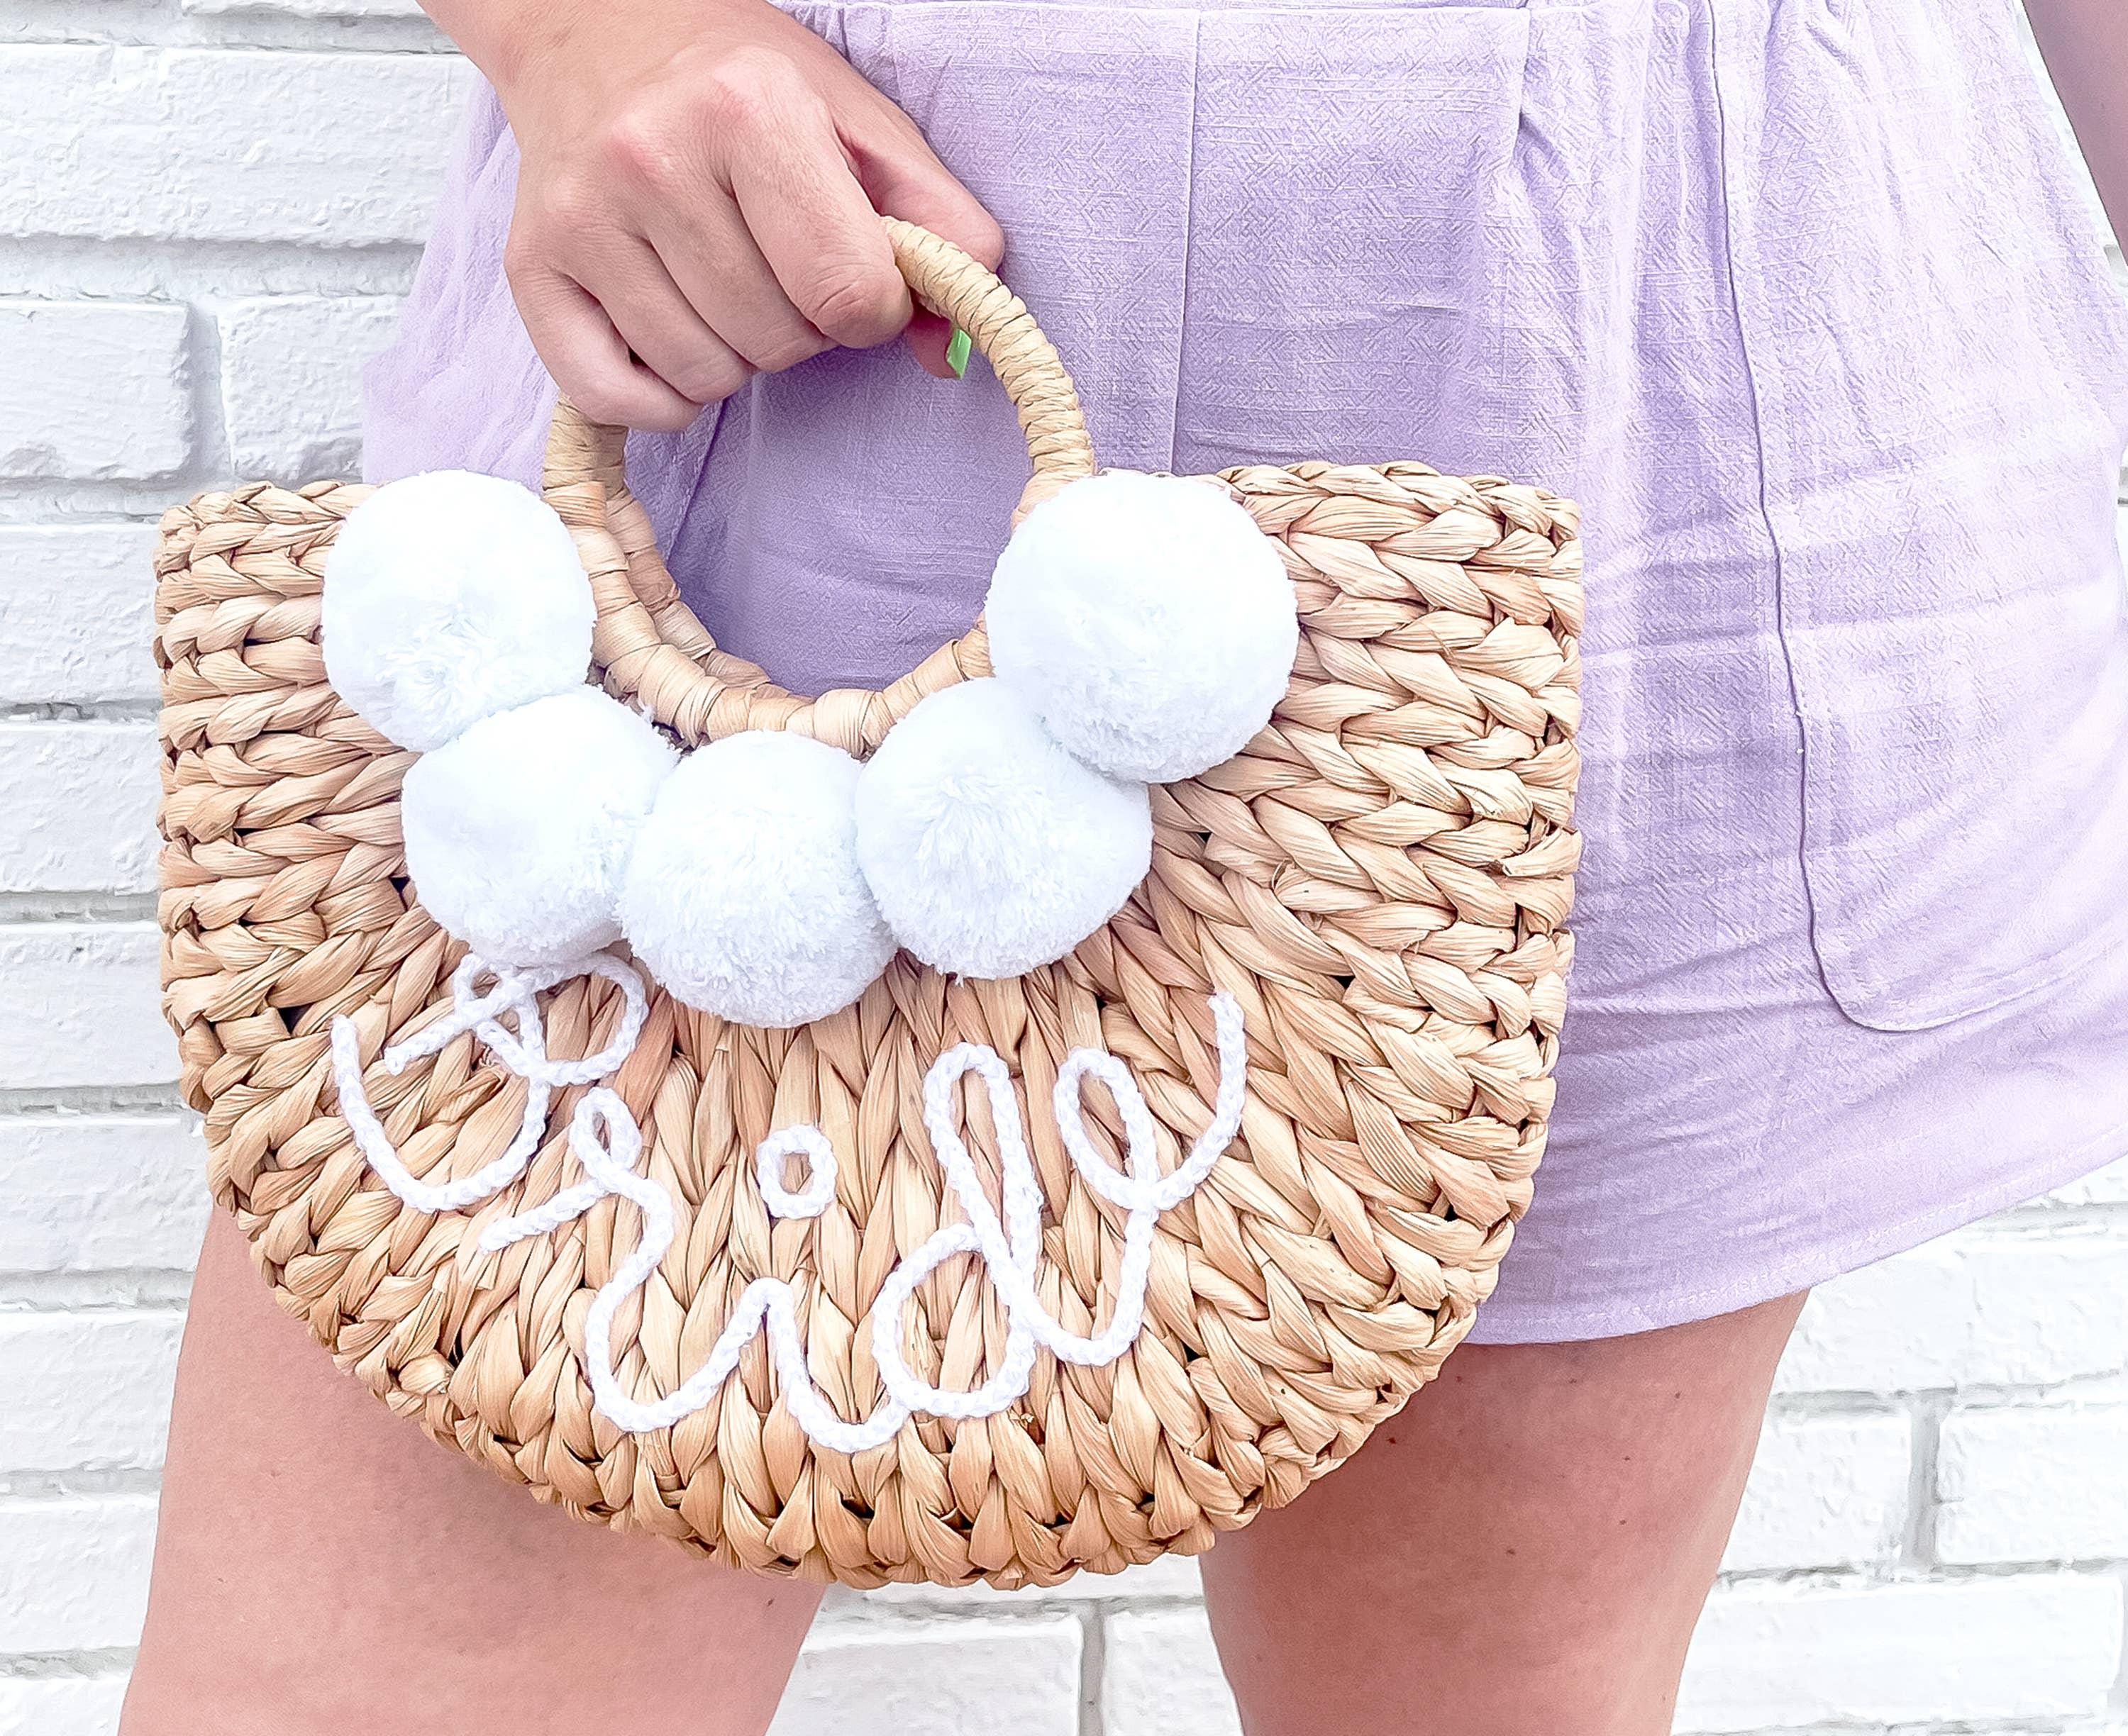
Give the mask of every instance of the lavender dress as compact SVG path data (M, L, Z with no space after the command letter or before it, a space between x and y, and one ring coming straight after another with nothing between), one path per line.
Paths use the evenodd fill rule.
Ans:
M1073 365L1104 461L1191 472L1246 460L1420 457L1445 469L1541 479L1584 503L1590 601L1579 947L1555 1131L1531 1212L1475 1335L1504 1341L1598 1337L1711 1315L1807 1286L2073 1177L2128 1148L2128 617L2114 539L2115 477L2128 429L2128 317L2106 276L2086 202L2005 0L1489 0L1454 4L1090 4L1047 0L796 0L791 9L913 116L1006 231L1007 271ZM800 690L891 679L972 618L1025 463L1007 406L987 375L941 385L896 349L832 354L755 386L679 437L634 440L632 469L696 609L720 638ZM533 481L551 391L511 308L501 268L516 158L492 98L482 94L398 340L368 377L372 477L468 465Z

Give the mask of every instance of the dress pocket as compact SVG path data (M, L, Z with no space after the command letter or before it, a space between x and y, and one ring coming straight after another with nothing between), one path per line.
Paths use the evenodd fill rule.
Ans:
M1926 1029L2040 990L2122 944L2128 882L2128 639L2113 502L2128 415L2128 366L2118 292L2105 281L2096 236L2005 7L1948 0L1889 0L1834 17L1815 7L1775 7L1776 30L1732 32L1721 77L1768 90L1767 114L1813 117L1772 139L1736 126L1724 140L1740 313L1760 407L1767 519L1779 553L1780 625L1804 742L1803 856L1820 974L1848 1016L1879 1030Z

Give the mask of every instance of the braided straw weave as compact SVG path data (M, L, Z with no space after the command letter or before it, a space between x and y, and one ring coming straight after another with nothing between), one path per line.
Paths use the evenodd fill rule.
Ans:
M161 908L166 1011L180 1038L186 1097L206 1117L214 1194L241 1222L276 1293L354 1376L432 1435L580 1515L683 1540L746 1568L872 1586L891 1581L1037 1585L1203 1548L1334 1466L1435 1373L1490 1290L1542 1151L1569 958L1581 600L1575 510L1540 489L1397 463L1240 467L1221 475L1285 558L1304 631L1290 693L1246 752L1195 780L1154 789L1155 866L1127 908L1064 961L1006 981L948 980L901 956L853 1008L794 1032L733 1027L655 993L643 1040L610 1082L644 1127L647 1176L674 1196L680 1228L669 1255L615 1323L615 1367L627 1391L654 1398L696 1367L743 1287L764 1274L795 1280L813 1378L846 1418L879 1403L867 1316L889 1269L957 1212L917 1108L926 1069L957 1041L991 1045L1013 1068L1047 1207L1037 1284L1047 1309L1077 1332L1109 1316L1124 1214L1081 1180L1043 1108L1068 1051L1101 1045L1129 1065L1158 1122L1164 1170L1207 1124L1218 1071L1208 994L1230 990L1245 1013L1249 1065L1243 1131L1196 1193L1160 1218L1142 1334L1119 1363L1089 1368L1041 1356L1025 1397L986 1420L911 1419L886 1445L851 1457L815 1446L791 1419L760 1337L708 1406L666 1430L631 1435L594 1411L581 1359L590 1299L636 1242L635 1208L613 1198L554 1232L482 1255L480 1228L573 1182L566 1091L525 1178L472 1212L430 1216L403 1206L366 1165L337 1109L326 1032L336 1013L357 1020L368 1094L411 1169L435 1180L478 1169L515 1131L525 1086L467 1036L392 1077L376 1056L447 1004L458 947L413 898L402 866L396 794L412 757L375 734L327 686L318 641L321 570L338 524L366 491L341 482L211 492L165 515L157 567L165 780ZM577 538L599 604L596 656L604 681L689 743L755 728L800 729L862 754L923 695L988 669L980 627L885 690L796 698L713 643L681 600L621 474L621 436L562 407L551 435L546 493ZM889 225L919 299L970 330L1018 405L1034 468L1030 501L1094 466L1071 382L1024 308L988 272L922 231ZM957 1256L920 1285L904 1326L910 1365L925 1379L971 1387L997 1364L1007 1322L980 1259ZM819 1219L772 1222L748 1164L763 1136L796 1121L817 1122L839 1156L840 1193ZM621 1010L606 981L581 977L552 991L543 1008L553 1055L599 1047ZM968 1143L996 1198L998 1145L981 1091L966 1093ZM1096 1091L1088 1125L1114 1161L1120 1124Z

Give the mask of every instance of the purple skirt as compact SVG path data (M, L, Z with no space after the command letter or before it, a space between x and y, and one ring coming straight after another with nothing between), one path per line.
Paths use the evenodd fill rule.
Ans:
M1445 470L1539 480L1584 505L1589 602L1578 954L1551 1142L1530 1212L1474 1335L1500 1342L1599 1337L1712 1315L1805 1287L2061 1183L2128 1150L2128 612L2115 540L2116 476L2128 430L2128 315L2105 270L2092 211L2005 0L1493 0L1493 3L1173 7L990 0L797 1L791 8L910 115L1006 231L1005 271L1073 367L1102 459L1188 473L1251 460L1422 458ZM694 606L719 639L798 690L886 682L966 626L977 609L1025 464L1009 407L987 374L940 384L892 345L764 377L679 436L634 439L630 468ZM461 465L534 481L552 391L514 312L501 268L516 155L492 95L481 93L398 339L368 376L372 478Z

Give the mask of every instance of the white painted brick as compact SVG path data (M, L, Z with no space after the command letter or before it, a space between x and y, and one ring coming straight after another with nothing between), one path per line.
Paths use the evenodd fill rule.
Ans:
M141 524L98 524L90 526L0 526L0 704L144 700L157 694L157 678L152 655L154 526Z
M190 452L190 412L185 358L188 315L183 307L154 303L13 301L0 301L0 478L150 479L171 474L184 466ZM12 146L0 154L0 185L25 154ZM0 69L11 51L0 48ZM0 95L0 112L12 112Z
M0 1736L115 1736L127 1681L123 1674L0 1678Z
M1799 1729L1820 1724L1894 1724L2095 1715L2104 1711L2120 1666L2123 1595L2118 1581L2095 1576L2031 1576L1952 1583L1908 1583L1834 1589L1760 1583L1717 1591L1694 1638L1674 1727L1679 1736Z
M1912 1463L1911 1422L1904 1415L1774 1418L1763 1431L1754 1467L1723 1565L1727 1572L1865 1566L1886 1558L1897 1549L1904 1532Z
M2048 1196L2049 1200L2065 1205L2107 1205L2128 1203L2128 1158L2124 1158Z
M55 45L0 46L0 110L12 117L11 145L0 157L0 234L104 238L178 236L223 240L285 240L335 246L420 240L425 233L442 162L471 72L456 55L317 54L209 48L83 47Z
M1984 1228L1952 1239L1974 1274L1975 1307L1970 1319L1962 1383L1970 1386L2041 1385L2128 1369L2128 1237L2089 1231L2009 1233Z
M359 377L363 364L388 340L400 306L397 296L260 298L235 304L221 315L223 405L232 466L240 476L295 482L359 471L361 435Z
M0 1472L15 1473L155 1468L162 1463L173 1377L183 1324L180 1312L165 1307L0 1315L0 1392L8 1396L0 1411Z
M1014 1736L1076 1736L1079 1722L1081 1626L1069 1615L1054 1615L1022 1620L990 1618L911 1627L877 1622L819 1628L809 1638L772 1726L770 1736L848 1736L878 1731L883 1736L969 1736L969 1733L1012 1732Z
M1240 1736L1241 1726L1233 1696L1223 1677L1208 1622L1201 1608L1123 1612L1108 1619L1105 1632L1105 1668L1100 1693L1104 1736Z
M952 1590L928 1585L895 1585L850 1597L853 1604L938 1606L966 1609L971 1602L993 1603L1004 1607L1058 1601L1183 1600L1198 1597L1201 1589L1198 1564L1194 1558L1171 1554L1113 1576L1081 1572L1056 1587L1000 1591L983 1585Z
M1943 1422L1936 1463L1936 1551L1941 1560L1956 1564L2128 1558L2128 1405L2114 1404L1954 1411Z
M49 1653L132 1647L136 1643L144 1612L154 1531L155 1498L145 1493L15 1501L0 1503L0 1653Z
M0 885L13 891L146 891L154 889L158 842L154 823L161 789L156 731L150 723L0 723Z
M0 1089L164 1084L176 1080L178 1070L175 1041L159 1010L159 934L152 923L87 924L40 923L0 926Z
M1885 1393L1983 1386L2041 1385L2118 1372L2128 1365L2128 1236L2072 1226L2050 1227L2026 1220L2017 1231L1983 1226L1830 1283L1812 1297L1780 1371L1778 1389L1788 1392L1823 1391Z
M1974 1297L1971 1274L1945 1245L1932 1244L1822 1285L1807 1302L1779 1373L1777 1389L1784 1392L1845 1391L1871 1392L1943 1387L1955 1384Z
M366 17L418 18L425 16L416 0L183 0L182 10L191 14L254 14L300 17L362 18Z
M197 1122L188 1116L95 1116L43 1114L0 1117L0 1177L5 1177L5 1208L0 1210L0 1274L81 1273L113 1269L189 1270L197 1256L209 1205L204 1145Z

